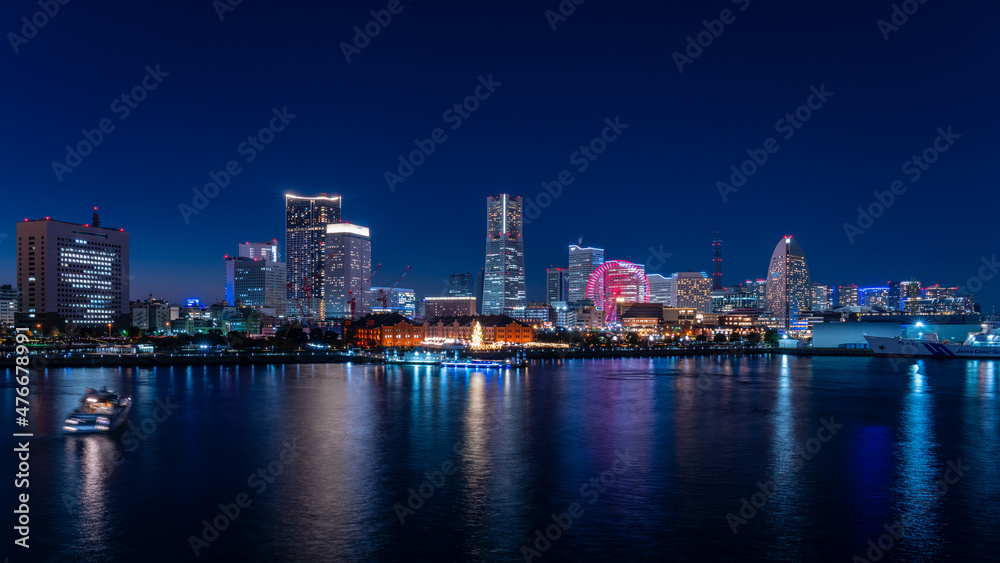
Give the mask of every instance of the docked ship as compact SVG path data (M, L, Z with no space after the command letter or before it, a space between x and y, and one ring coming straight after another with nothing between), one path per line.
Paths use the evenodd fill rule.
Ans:
M131 407L132 401L131 397L120 395L103 387L99 392L88 388L78 408L74 410L65 422L64 430L70 433L105 433L110 432L120 426L126 419Z
M945 340L940 342L934 334L927 334L921 339L864 335L875 355L881 357L929 357L955 359L1000 359L1000 321L991 321L984 324L981 332L971 333L963 343L955 343Z

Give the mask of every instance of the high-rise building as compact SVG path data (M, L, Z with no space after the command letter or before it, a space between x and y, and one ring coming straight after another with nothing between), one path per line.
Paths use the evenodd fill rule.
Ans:
M325 280L325 249L327 225L340 223L341 217L341 197L323 195L312 197L304 197L285 194L286 213L285 218L286 242L285 251L287 278L289 286L287 290L288 316L292 318L310 318L322 321L326 316Z
M226 276L226 300L230 305L274 309L274 316L281 317L287 316L286 275L286 264L269 259L225 256Z
M712 246L713 248L713 272L712 279L713 283L712 290L723 290L722 271L722 241L717 232Z
M18 302L17 289L9 285L4 285L0 287L0 330L11 329L15 327L15 314L18 309Z
M504 314L517 319L523 318L527 306L523 246L522 209L522 198L501 194L500 196L487 198L487 228L485 273L482 311L484 315Z
M889 293L890 287L871 287L869 288L863 288L859 289L859 305L867 307L875 307L887 310L891 310Z
M650 286L650 303L658 303L667 306L674 306L669 304L673 295L673 279L656 273L647 275Z
M546 270L546 303L551 304L557 301L567 301L567 269L551 267Z
M128 323L129 310L129 234L122 229L108 228L43 219L17 223L17 263L19 300L21 309L18 313L16 323L21 326L34 328L38 325L57 327L72 325L97 327L119 322Z
M671 277L671 289L670 303L664 305L669 307L694 308L700 313L712 313L712 280L703 272L676 272Z
M814 283L811 286L811 302L809 309L813 311L827 311L833 309L833 291L830 286Z
M942 287L936 283L935 285L926 287L922 290L924 298L931 299L938 299L953 298L957 296L958 288L956 287Z
M371 244L369 228L347 223L338 223L326 225L325 253L325 313L327 319L348 318L353 320L370 313L370 300L368 294L371 272Z
M919 300L922 296L921 284L918 280L910 279L912 280L899 282L898 288L899 302L899 311L908 311L906 301L911 300Z
M712 290L712 313L728 313L738 309L755 309L761 306L755 294L747 289L742 283L722 290Z
M837 291L837 308L842 307L859 306L859 301L858 286L853 284L852 285L838 286Z
M808 266L801 245L790 235L782 238L774 249L768 267L766 307L775 317L781 327L788 329L798 318L799 312L809 309L811 298L811 286Z
M484 290L485 274L485 268L481 268L481 269L477 276L476 288L474 296L476 300L476 314L482 314Z
M461 273L450 274L448 284L448 296L457 297L469 297L474 296L474 288L475 284L472 272Z
M272 239L272 241L258 242L251 243L247 242L239 245L239 252L238 256L253 259L264 259L276 262L280 262L277 239Z
M567 281L567 300L572 303L586 300L587 284L593 271L604 264L604 249L569 245Z

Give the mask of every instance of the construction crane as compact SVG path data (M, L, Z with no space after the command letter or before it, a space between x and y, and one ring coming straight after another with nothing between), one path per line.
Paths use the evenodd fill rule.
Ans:
M407 266L406 270L389 286L387 290L380 288L377 299L381 303L383 308L387 308L388 297L391 292L402 280L405 276L410 270L412 266Z
M354 320L357 301L357 296L353 294L353 290L348 290L348 302L350 309L350 318ZM364 291L364 286L370 287L370 283L374 276L381 268L381 263L379 263L375 269L366 279L361 290Z

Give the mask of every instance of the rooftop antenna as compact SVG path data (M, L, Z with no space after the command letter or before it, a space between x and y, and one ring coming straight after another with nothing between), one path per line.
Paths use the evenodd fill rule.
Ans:
M100 221L98 211L98 207L95 206L93 209L94 211L93 215L92 222L93 227L99 227L100 225Z

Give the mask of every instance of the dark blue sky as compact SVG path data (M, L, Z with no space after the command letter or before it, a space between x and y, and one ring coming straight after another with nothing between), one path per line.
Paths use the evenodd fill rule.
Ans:
M997 155L1000 144L1000 111L997 104L998 2L929 0L885 39L876 22L891 19L893 1L824 1L804 3L717 0L659 3L587 0L552 31L544 11L558 9L558 1L448 4L402 1L402 11L348 63L341 49L387 2L338 3L244 1L220 21L211 1L104 3L70 1L15 52L9 34L2 55L2 213L0 217L0 283L15 282L14 224L27 216L89 223L91 206L100 206L104 224L131 232L132 296L223 298L223 258L245 240L283 238L283 193L341 193L345 220L372 227L374 261L384 265L374 284L387 283L412 264L403 286L416 287L420 296L438 295L450 272L476 271L484 265L485 197L503 192L536 198L545 183L569 169L575 180L524 230L529 299L543 299L543 268L565 264L568 243L604 246L608 258L647 263L651 247L673 255L650 271L710 270L712 237L717 229L725 241L725 282L763 276L774 245L788 232L800 238L816 282L874 285L913 276L925 283L964 284L996 253ZM383 174L440 126L448 137L405 182L390 190ZM187 224L178 208L232 159L242 171ZM60 182L51 166L105 118L116 128ZM899 178L907 190L852 243L843 227ZM779 147L743 186L723 200L716 185L773 136ZM736 18L680 73L672 56L728 8ZM582 173L570 155L602 133L605 118L617 117L629 127ZM295 117L251 163L237 148L285 106ZM479 77L491 75L501 85L454 131L443 112L476 91ZM960 135L916 181L901 167L934 143L940 127ZM776 123L809 100L811 86L834 92L787 141ZM113 101L142 83L146 69L157 65L168 74L127 116ZM1 7L3 31L21 34L22 20L40 10L36 1L10 0ZM986 310L1000 302L1000 275L972 286Z

